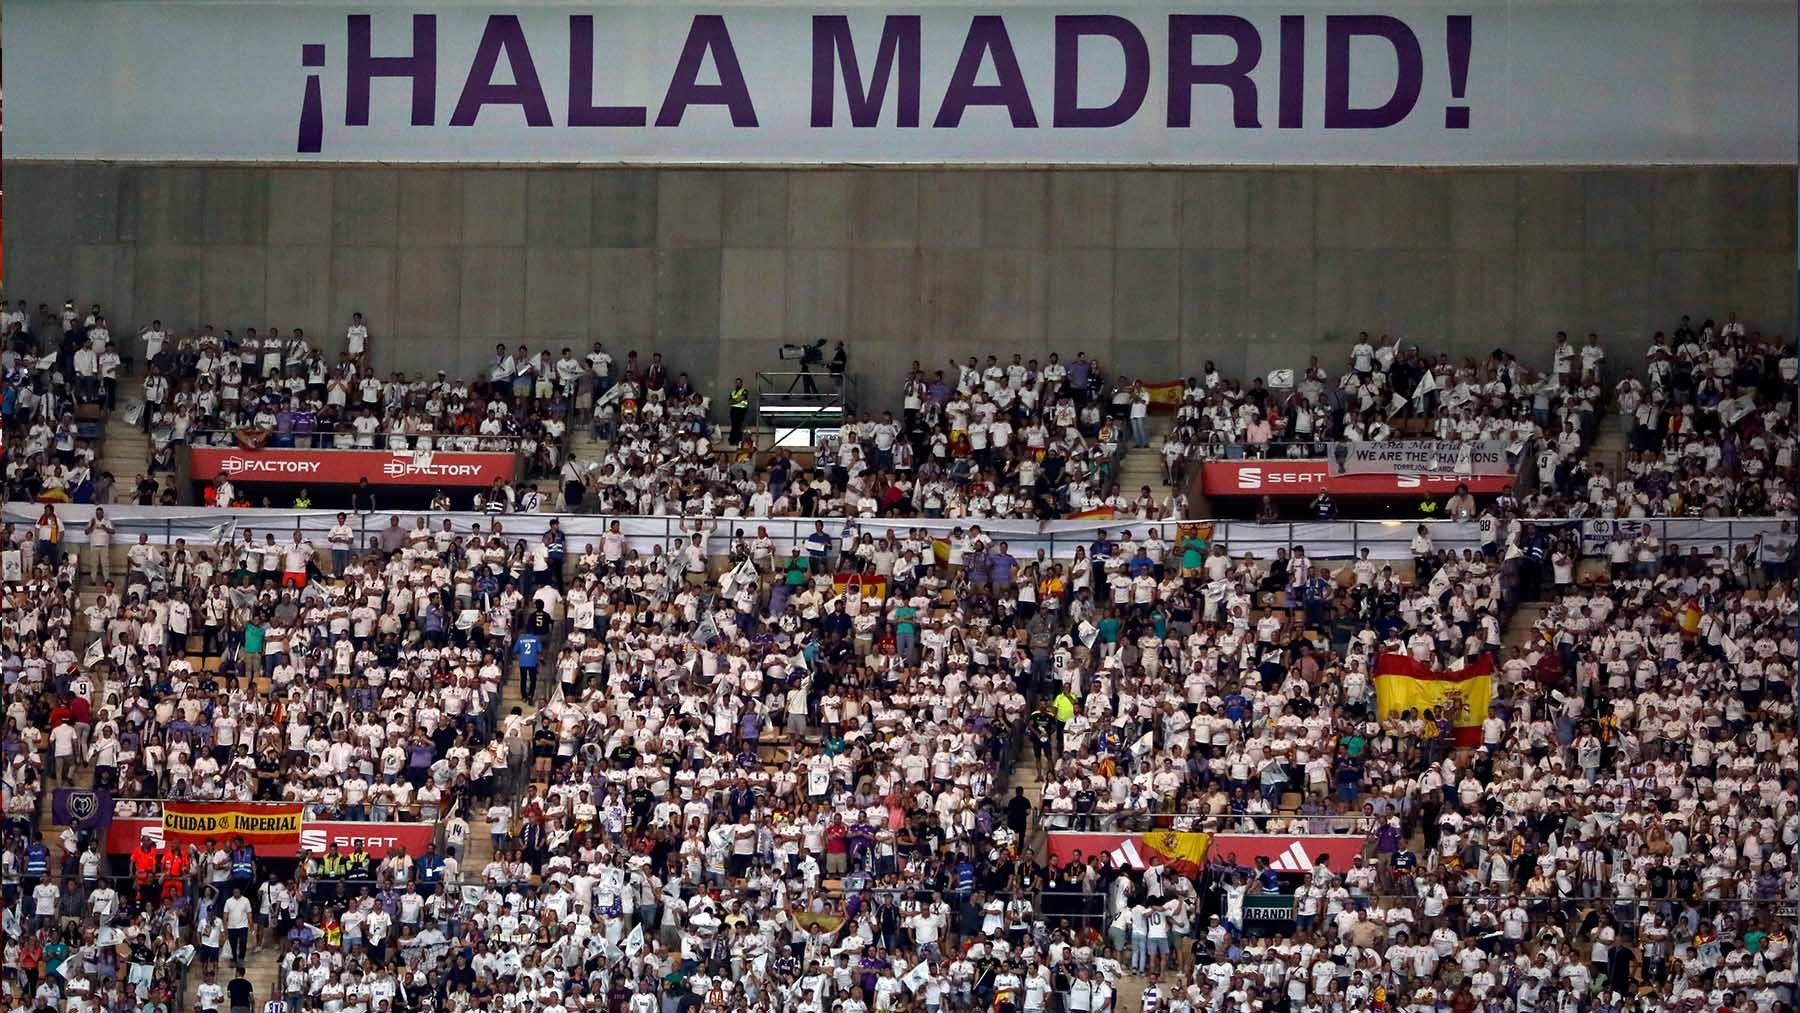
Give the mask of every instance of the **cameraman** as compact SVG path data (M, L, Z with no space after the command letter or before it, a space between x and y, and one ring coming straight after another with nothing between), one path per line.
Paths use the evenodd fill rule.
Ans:
M847 353L844 342L842 339L836 341L833 355L829 367L831 375L838 391L842 392L847 363Z

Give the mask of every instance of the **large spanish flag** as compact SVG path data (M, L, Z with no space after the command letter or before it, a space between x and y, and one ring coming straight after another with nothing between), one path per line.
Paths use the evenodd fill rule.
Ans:
M1158 830L1144 833L1141 838L1142 844L1151 855L1167 866L1178 875L1189 877L1198 877L1204 869L1211 835L1203 832L1181 832L1169 830Z
M1487 654L1457 671L1438 671L1405 655L1392 653L1378 655L1375 670L1375 683L1379 716L1383 719L1411 710L1421 712L1428 708L1451 707L1456 745L1473 747L1481 745L1481 725L1488 715L1493 696L1492 659Z

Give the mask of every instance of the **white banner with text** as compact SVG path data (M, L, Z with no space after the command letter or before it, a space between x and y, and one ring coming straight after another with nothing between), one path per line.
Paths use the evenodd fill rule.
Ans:
M1782 0L1541 0L1225 3L1173 6L1125 1L1086 7L1038 3L887 5L867 0L821 6L735 0L704 6L559 0L260 4L198 0L13 0L6 9L13 45L11 159L517 163L1343 164L1353 165L1791 163L1796 159L1796 6Z

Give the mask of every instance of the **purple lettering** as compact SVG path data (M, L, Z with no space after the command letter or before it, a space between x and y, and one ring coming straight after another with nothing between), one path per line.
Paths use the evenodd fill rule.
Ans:
M1418 38L1404 22L1388 15L1331 15L1326 18L1326 96L1324 126L1329 129L1376 129L1391 126L1403 120L1414 108L1422 88L1423 60ZM1398 67L1393 93L1377 107L1352 108L1350 93L1350 52L1352 39L1359 36L1385 39L1394 51Z
M919 127L920 116L921 21L918 15L891 15L885 18L878 50L866 86L862 78L846 15L817 15L813 17L811 126L832 127L835 110L835 66L841 62L851 126L861 128L877 126L891 76L898 65L896 126Z
M758 125L756 114L723 17L718 15L696 15L693 20L682 52L656 121L658 127L678 127L689 105L722 105L728 108L734 127L754 127ZM710 51L721 82L716 85L701 85L698 77Z
M489 105L516 105L522 107L529 127L546 127L554 125L528 45L516 15L490 15L479 43L469 74L450 121L452 127L472 126L483 107ZM499 84L493 80L501 56L506 58L513 84Z
M307 75L299 127L297 133L297 153L317 153L321 151L324 119L320 74L312 73ZM302 45L302 66L308 68L323 68L326 57L326 48L323 44L309 43Z
M1466 98L1467 80L1472 41L1472 17L1468 15L1451 15L1446 17L1446 44L1452 95L1453 99L1462 100ZM1445 125L1447 129L1468 129L1470 121L1470 109L1466 104L1445 106Z
M348 57L346 67L346 126L367 126L370 121L370 85L373 78L410 78L412 85L411 126L432 126L435 120L436 50L436 24L434 15L416 13L412 18L413 47L411 56L393 57L372 56L372 28L370 15L348 15Z
M1140 108L1147 92L1150 74L1148 47L1140 30L1129 19L1116 15L1066 15L1055 18L1055 53L1053 125L1057 127L1105 128L1118 126L1129 121ZM1117 42L1124 57L1125 67L1119 93L1107 106L1083 107L1078 100L1080 40L1089 36L1106 36Z
M934 124L934 128L959 127L964 111L971 106L1001 106L1009 110L1012 126L1036 128L1038 124L1028 91L1002 17L995 15L978 15L973 17L961 53ZM978 85L976 81L986 57L991 52L999 83L992 85Z
M594 28L592 15L570 15L570 54L571 64L569 98L569 125L580 127L643 127L647 121L647 109L642 106L595 106L592 101L594 68Z
M1259 33L1252 23L1241 17L1229 15L1170 15L1167 126L1188 128L1192 121L1192 88L1199 84L1222 85L1231 91L1233 102L1233 123L1236 128L1259 128L1256 85L1249 75L1260 60L1262 45ZM1193 61L1193 41L1195 36L1225 36L1235 42L1236 56L1230 63L1222 65L1196 65Z
M1305 37L1305 17L1300 15L1285 15L1280 18L1280 37L1278 111L1278 127L1285 129L1301 128L1303 124Z

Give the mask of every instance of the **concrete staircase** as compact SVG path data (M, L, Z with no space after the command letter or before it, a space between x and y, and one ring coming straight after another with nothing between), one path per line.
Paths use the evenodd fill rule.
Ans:
M1588 451L1588 460L1604 466L1608 475L1616 480L1623 472L1623 463L1629 451L1628 434L1625 418L1615 411L1604 414L1596 426L1593 442Z
M267 1002L280 997L282 972L281 965L281 948L278 940L272 939L262 946L251 948L244 961L245 977L251 982L254 989L252 1009L262 1009ZM228 981L235 973L221 962L220 980ZM190 974L190 993L193 989L196 976Z
M122 499L134 494L137 478L147 472L150 450L149 440L147 435L116 415L108 419L96 464L97 472L109 472L113 475L115 494Z
M1154 495L1161 497L1167 495L1170 490L1163 484L1161 468L1161 448L1174 422L1169 416L1150 416L1147 423L1150 447L1133 447L1126 452L1120 464L1117 480L1121 492L1128 498L1134 498L1142 487L1149 487Z

